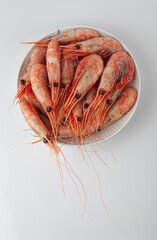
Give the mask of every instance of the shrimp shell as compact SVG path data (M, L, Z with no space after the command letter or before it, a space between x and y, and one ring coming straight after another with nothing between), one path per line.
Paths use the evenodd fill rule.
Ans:
M48 75L49 83L51 87L51 91L52 101L54 104L57 103L58 99L58 97L60 86L60 56L59 45L57 41L55 40L51 40L49 44L48 44L46 56L47 66L47 71Z
M34 42L24 42L24 44L35 44L41 46L47 46L50 40L54 40L58 41L59 44L65 44L63 45L73 42L82 41L93 38L99 37L99 34L94 30L86 28L75 28L77 29L72 29L59 34L55 36L51 37L48 39L46 39Z
M35 64L32 68L31 74L30 77L32 88L33 91L38 100L41 104L43 108L47 114L50 120L53 131L54 130L56 118L55 120L55 113L53 110L53 102L52 102L50 90L48 86L48 80L47 75L46 66L41 64Z
M88 106L89 108L95 98L97 90L97 86L95 84L88 92L85 96L83 100L83 109L84 111L87 110Z
M25 120L30 127L37 135L38 136L42 139L47 139L48 136L50 136L50 134L48 130L43 123L40 118L36 111L35 111L27 100L23 99L19 104L20 104L20 108L23 115L25 119Z
M79 29L74 29L66 31L60 34L55 36L55 37L52 38L56 40L60 43L58 44L67 44L71 42L82 41L93 38L98 37L99 35L96 31L91 29L85 28L77 28Z
M32 89L39 102L40 102L46 112L47 110L47 108L51 107L52 109L53 105L51 98L50 90L48 86L48 81L46 69L46 66L41 64L35 64L32 68L32 69L30 77L31 85L32 85Z
M78 65L76 71L74 79L72 85L72 90L70 95L65 104L64 109L67 110L68 113L66 114L69 114L76 103L84 97L85 95L92 87L97 81L102 73L103 69L103 62L100 56L93 54L82 59Z
M69 45L65 46L59 46L64 49L65 53L69 54L69 56L84 56L95 53L99 53L103 58L109 59L109 58L113 53L124 50L123 49L123 47L119 41L111 37L97 37L99 38L95 38Z
M104 124L103 122L103 127L107 126L112 123L116 121L120 118L127 112L129 111L134 104L136 100L137 96L137 92L136 89L129 87L125 87L121 94L113 105L107 113L105 119Z
M25 99L34 107L35 107L36 110L40 112L38 113L42 112L40 113L45 113L45 112L42 106L38 100L37 99L34 93L30 87L29 92L28 90L25 94Z
M134 70L135 68L134 63L132 59L128 54L123 51L121 51L113 54L110 58L107 64L101 77L96 96L94 100L89 109L86 110L86 120L89 124L91 120L92 115L94 111L94 110L99 109L100 111L98 112L103 112L103 110L106 104L106 100L107 96L115 89L115 86L117 89L124 88L124 86L132 80L134 74Z
M36 46L36 48L35 46L31 55L31 61L32 65L39 63L44 64L46 64L46 54L47 48L45 47Z

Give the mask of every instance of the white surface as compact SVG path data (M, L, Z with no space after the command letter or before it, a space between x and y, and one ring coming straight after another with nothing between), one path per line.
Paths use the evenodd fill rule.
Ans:
M157 4L156 0L144 1L127 0L113 1L98 1L94 3L85 1L46 1L42 2L41 1L9 1L1 3L0 14L1 37L0 42L1 86L0 90L1 118L0 131L1 135L0 144L1 157L0 162L0 239L7 240L48 240L52 239L59 240L80 240L84 239L97 240L109 239L114 240L132 239L137 240L155 240L157 236L157 191L156 184L157 180L156 173L157 165L156 154L156 133L157 111L156 104L157 100L156 89L157 85L156 76L157 49L156 40L157 36L156 29L157 16L156 14ZM134 55L140 70L142 85L141 98L136 113L125 128L107 142L116 156L117 162L115 163L110 153L103 151L101 147L94 145L99 154L110 167L106 168L94 154L90 153L101 179L103 196L108 210L113 220L126 234L127 238L122 235L109 221L100 199L98 180L89 160L89 169L76 148L68 147L63 149L64 153L84 184L87 192L88 201L87 206L91 219L85 214L81 217L82 207L72 181L65 172L64 184L66 193L66 199L61 190L58 171L55 161L49 159L49 151L43 143L31 146L27 144L20 144L32 142L33 137L27 132L21 131L28 128L19 111L18 107L14 107L9 111L13 98L16 92L16 80L20 65L29 48L18 44L22 41L36 40L54 29L70 25L89 25L104 29L121 39ZM100 145L106 148L105 143Z
M117 39L122 45L125 51L131 56L134 61L135 66L135 70L134 75L132 80L128 85L136 89L137 93L137 98L135 103L133 106L125 115L115 122L104 128L103 128L101 132L95 132L92 136L92 138L89 138L82 143L86 144L95 143L101 142L108 139L113 136L121 130L130 120L135 112L136 109L140 98L141 86L141 81L138 67L136 62L133 56L127 47L118 39ZM25 57L21 65L18 76L18 83L19 83L27 67L30 62L31 55L33 50L33 46ZM107 36L116 38L116 37L112 35L101 29L92 27L92 29L98 32L100 37L101 36ZM50 37L54 36L58 34L58 30L55 30L45 36L44 36L40 39L46 39ZM61 28L59 29L60 33L76 28L75 26L70 26L72 27L67 27ZM67 143L77 145L77 141L73 140L70 142ZM85 26L77 26L77 28L81 28ZM64 144L64 141L60 140L61 144L63 142ZM87 28L91 28L90 26L86 26Z

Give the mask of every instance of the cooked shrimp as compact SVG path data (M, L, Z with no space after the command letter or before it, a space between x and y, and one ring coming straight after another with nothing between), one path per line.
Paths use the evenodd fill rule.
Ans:
M43 108L47 114L50 120L52 127L53 130L55 126L55 114L53 110L52 112L53 106L53 102L52 102L50 90L48 86L48 79L47 75L46 66L41 64L35 64L32 68L30 79L32 87L32 89L39 102L40 102Z
M26 92L30 90L31 89L30 76L31 70L33 65L37 63L45 64L46 62L46 47L35 47L33 50L31 57L31 60L25 71L23 76L19 83L18 90L18 91L15 97L15 100L18 99L20 100L25 96Z
M48 129L51 134L52 132L52 127L49 119L47 115L43 113L40 113L40 117L42 121L46 127Z
M55 105L56 104L58 100L59 91L60 87L60 54L59 45L57 41L55 40L51 40L48 45L47 50L46 58L47 64L47 70L49 82L49 86L51 87L51 91L52 101Z
M58 128L57 135L58 139L71 138L76 137L74 133L68 124L67 125L59 126Z
M62 53L61 70L61 84L59 96L59 102L62 106L64 104L67 99L68 90L71 83L74 77L76 63L77 63L75 58L64 58L64 53Z
M44 113L45 115L45 112L42 106L38 100L37 99L34 93L30 87L29 92L28 90L25 94L25 99L34 107L35 107L36 110L40 113Z
M99 111L93 110L92 116L90 122L88 121L84 121L84 129L85 135L87 132L89 136L90 135L96 131L98 131L101 127L104 121L107 112L114 103L119 96L123 90L123 88L117 89L116 87L107 97L107 99L104 104L102 108Z
M100 118L99 125L100 125L104 122L106 115L107 112L111 107L119 96L123 90L124 87L121 87L119 90L116 86L115 89L112 91L111 92L107 97L105 103L104 101L103 107L99 109L99 120Z
M137 92L136 89L129 87L125 87L121 94L113 105L107 113L104 121L102 127L108 126L110 124L116 121L120 118L127 112L129 111L134 104L136 100L137 96Z
M77 136L80 136L80 141L82 138L83 133L82 130L82 122L83 106L83 99L80 99L82 100L78 101L72 110L72 111L69 117L69 122L72 124L72 128L77 139ZM79 145L79 140L78 143Z
M99 38L95 38L69 45L65 46L59 46L70 56L84 56L95 53L99 54L101 56L106 59L109 59L110 56L116 52L124 50L120 42L117 40L111 37L97 37Z
M97 81L102 73L103 69L103 62L100 56L93 54L82 59L78 65L76 71L74 79L72 83L72 90L68 99L63 107L64 111L68 112L67 113L67 118L70 113L72 109L78 101L82 99L85 95L92 87Z
M87 110L90 106L95 98L97 90L97 86L95 84L88 92L85 96L83 100L83 111Z
M35 46L31 55L31 61L32 65L39 63L44 64L46 64L46 55L47 47L41 47L43 46L39 47L41 46L36 46L36 48Z
M55 36L51 37L48 39L41 40L36 42L25 42L28 44L34 44L42 46L44 45L47 46L50 40L55 40L59 42L59 44L67 44L71 42L83 41L85 40L94 38L99 37L99 34L94 30L86 28L79 28L77 29L72 29L59 34Z
M37 135L44 143L48 143L48 144L51 148L55 154L58 154L58 149L57 144L55 147L55 145L52 138L50 133L46 127L41 120L37 112L32 108L30 104L27 100L23 99L19 104L20 104L20 108L23 115L25 119L25 120L29 126Z
M90 121L92 115L94 110L98 109L102 111L106 103L106 99L108 95L115 87L115 85L117 89L122 88L133 79L134 71L135 68L134 63L131 57L126 53L122 51L120 51L112 55L107 64L102 75L99 86L98 87L96 96L91 106L86 112L85 117ZM87 121L87 120L86 118L85 121Z

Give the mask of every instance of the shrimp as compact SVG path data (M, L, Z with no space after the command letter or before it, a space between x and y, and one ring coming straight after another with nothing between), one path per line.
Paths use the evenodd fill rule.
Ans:
M52 102L50 90L48 86L48 79L47 75L46 66L41 64L35 64L32 68L30 79L32 87L32 89L39 102L40 102L43 108L47 114L50 120L52 128L54 131L55 123L55 114L53 110L52 112L53 106L53 102Z
M31 55L31 61L32 65L39 63L44 64L46 64L46 55L47 47L39 47L41 46L37 47L38 46L34 47L33 51Z
M42 40L35 42L26 42L24 43L31 44L35 44L41 46L47 46L50 40L54 40L58 41L59 44L64 44L64 45L72 42L83 41L85 40L94 38L99 37L99 34L94 30L86 28L79 28L75 29L72 29L59 34L55 36L51 37L47 39Z
M20 108L25 120L29 126L37 135L44 143L48 143L48 144L55 154L58 154L58 148L53 141L53 140L49 131L43 123L38 114L32 107L28 101L24 99L18 104L20 104Z
M107 59L109 59L110 56L116 52L124 50L120 42L117 40L111 37L97 37L99 38L95 38L73 44L67 45L68 46L60 45L61 49L64 49L65 53L70 56L84 56L95 53L99 54L102 58Z
M125 87L121 94L118 98L114 104L107 113L105 119L105 120L102 127L105 127L112 123L116 121L120 118L127 112L129 111L134 104L136 100L137 96L137 92L136 89L129 87Z
M135 68L134 63L131 57L126 53L122 51L113 54L109 60L105 68L101 78L100 83L98 87L96 96L93 102L90 107L86 112L84 115L84 121L86 121L90 123L92 115L95 109L102 111L107 101L108 104L110 102L108 101L107 100L107 96L108 96L110 92L112 92L115 87L118 89L123 87L132 80L134 74L134 70Z
M54 105L57 104L59 92L60 86L60 56L59 45L57 41L55 40L51 40L48 45L47 50L46 56L47 66L47 70L49 82L49 86L51 87L51 91L52 101L54 104Z
M97 90L97 86L95 84L88 92L85 96L83 100L83 111L87 110L88 106L89 108L92 103L96 95Z
M33 91L32 92L32 88L30 88L29 91L28 90L25 94L25 98L34 108L35 106L35 109L40 113L38 114L43 113L45 114L45 112L42 106L38 100L37 99Z
M107 112L114 103L119 96L123 90L123 88L117 89L116 87L108 96L108 98L105 105L104 106L98 114L96 110L93 110L93 112L90 123L84 121L84 135L88 134L89 135L90 135L95 132L100 130L105 118Z
M67 117L68 117L72 109L79 100L81 100L92 87L97 81L102 73L103 71L103 62L100 56L93 54L82 59L78 65L75 74L74 79L72 83L72 90L63 108L67 113Z
M83 99L79 100L81 101L78 101L72 110L72 111L69 117L70 118L69 122L72 124L72 128L74 133L77 139L77 136L80 136L80 140L82 136L82 122L83 106ZM79 145L79 142L78 143Z
M75 58L64 58L64 52L62 53L61 70L61 83L59 97L59 102L62 106L64 104L67 99L68 90L71 82L72 82L72 81L74 77L75 71L75 67L77 63Z
M69 125L62 125L64 126L60 126L58 127L57 136L58 139L71 138L76 137L74 133L70 127Z
M43 113L39 113L40 115L40 117L42 121L46 127L49 131L51 134L52 132L52 127L49 119L47 115Z
M18 90L18 91L15 97L15 100L19 98L20 101L24 96L25 96L26 92L30 90L31 89L30 76L31 70L33 65L37 63L45 64L46 62L46 47L35 47L33 50L31 57L31 60L25 71L23 76L19 83Z

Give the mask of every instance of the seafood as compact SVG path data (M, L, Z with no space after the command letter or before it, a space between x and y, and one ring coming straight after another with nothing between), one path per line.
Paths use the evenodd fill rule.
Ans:
M50 132L48 130L41 120L38 113L32 108L30 104L27 100L24 99L19 103L21 111L25 119L25 120L30 127L41 139L45 143L50 142L51 136Z
M87 108L89 108L95 98L97 90L97 86L95 84L88 92L85 96L83 100L83 111L87 110Z
M101 56L106 59L109 59L110 56L116 52L124 50L123 49L123 48L120 42L119 42L115 39L111 37L100 37L96 38L93 38L85 41L74 43L76 44L71 44L66 46L62 45L60 47L64 50L66 54L69 54L69 56L84 56L95 53L99 54Z
M46 64L46 47L34 47L33 51L31 55L31 61L27 67L22 78L19 83L18 90L18 91L15 97L15 101L17 99L19 99L19 101L24 97L28 90L29 91L31 89L30 76L30 75L32 68L33 65L38 63L45 64Z
M96 96L90 107L90 109L89 107L84 115L84 121L91 122L91 117L94 111L95 110L97 109L102 112L106 104L106 102L109 103L107 97L114 89L115 88L119 89L122 88L128 83L132 80L134 73L135 66L134 65L132 58L126 53L122 51L113 54L109 60L107 64L101 77L101 79L98 87Z
M80 136L81 139L82 135L82 122L83 106L83 99L81 99L81 100L77 102L75 106L73 108L71 114L69 118L71 119L69 120L72 125L72 128L76 137L79 136Z
M63 108L67 112L67 116L69 115L72 109L78 101L82 99L85 95L92 87L97 81L102 73L103 69L103 62L100 56L96 55L97 54L92 54L92 55L85 57L81 60L77 67L73 82L72 83L72 90Z
M53 129L55 125L55 114L53 110L52 112L53 106L53 102L52 102L50 90L48 86L48 79L47 75L46 66L41 64L35 64L32 68L30 78L32 89L36 97L41 104L43 108L47 114L50 120L52 128Z
M51 123L47 115L43 113L40 113L40 117L42 121L46 127L49 131L51 134L52 132L52 128Z
M91 135L93 133L101 129L103 125L105 117L107 112L114 103L119 96L123 90L123 88L117 89L116 87L108 96L103 108L98 112L95 110L93 110L93 113L91 118L90 125L88 121L83 123L84 125L84 130L85 134Z
M71 138L76 137L76 136L72 130L71 131L70 126L66 125L62 125L64 126L59 126L58 128L57 135L58 139Z
M64 58L65 56L63 51L62 55L61 68L61 84L59 98L59 102L60 104L64 104L67 99L68 90L71 83L74 77L75 72L76 60L75 58Z
M69 30L52 37L51 37L48 39L41 40L36 42L27 42L25 43L31 44L35 44L41 46L47 46L50 40L54 40L58 41L59 44L67 44L73 42L79 41L83 41L85 40L94 38L99 37L99 35L95 30L86 28L77 28L75 29Z
M38 100L37 99L34 93L31 88L25 93L25 98L32 106L33 107L40 113L44 113L45 115L45 112L42 106Z
M53 101L54 105L57 103L58 99L59 92L60 86L60 56L59 45L57 41L55 40L51 40L48 45L47 50L46 56L47 70L49 82L49 85L51 89L52 103Z
M103 123L102 128L107 126L112 123L116 121L120 118L127 112L128 112L131 107L132 107L136 100L137 96L137 91L133 88L129 87L125 87L123 91L119 97L114 104L107 113L105 119L105 121Z
M35 46L31 55L31 64L33 65L38 63L45 64L46 64L46 57L47 47L41 47L43 46L39 47L41 46L36 46L36 48Z
M56 40L61 44L67 44L71 42L81 41L97 37L100 35L94 30L86 28L77 28L79 29L74 29L66 31L53 37Z

